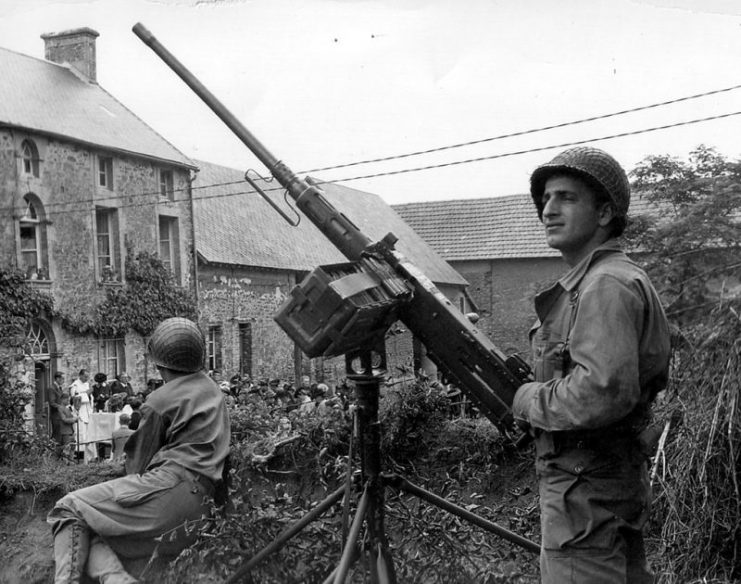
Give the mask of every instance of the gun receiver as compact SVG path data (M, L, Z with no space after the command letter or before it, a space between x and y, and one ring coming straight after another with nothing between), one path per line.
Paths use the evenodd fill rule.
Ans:
M356 286L371 286L374 280L385 289L393 307L386 312L372 315L374 326L381 326L397 316L424 344L431 358L447 377L467 394L483 414L500 427L510 426L511 406L517 388L530 377L527 365L516 359L508 358L451 303L424 274L393 247L396 238L390 234L375 244L349 219L327 200L318 186L296 176L286 165L271 153L139 22L132 31L145 43L188 85L258 158L295 201L297 206L351 262L372 261L366 276L353 274L349 280ZM341 342L333 345L335 351L344 346ZM392 279L387 276L389 270L394 272ZM291 336L301 346L300 338Z

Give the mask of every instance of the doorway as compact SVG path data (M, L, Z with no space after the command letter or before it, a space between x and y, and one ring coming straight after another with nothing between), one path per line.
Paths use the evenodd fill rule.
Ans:
M52 382L52 374L51 359L53 339L50 327L39 321L33 321L29 328L26 339L28 350L34 362L35 384L35 395L33 411L33 426L37 435L47 437L51 435L47 397L47 392Z

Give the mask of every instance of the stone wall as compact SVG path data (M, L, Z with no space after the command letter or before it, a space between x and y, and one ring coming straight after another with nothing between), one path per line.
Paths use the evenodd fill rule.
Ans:
M290 273L279 271L261 271L231 266L225 267L201 265L198 271L200 322L205 334L212 327L221 327L222 351L222 376L227 379L234 374L240 372L240 365L253 379L266 378L294 379L294 345L273 320L273 315L286 298L295 281ZM249 326L252 341L250 351L252 358L250 363L240 364L239 324Z
M507 353L518 351L528 355L528 332L536 317L533 305L534 295L549 283L555 281L566 271L566 266L560 258L537 258L529 259L480 261L454 261L449 263L470 282L469 292L477 306L481 318L477 325L499 348Z
M290 272L259 270L229 266L199 265L199 290L200 322L205 334L212 327L220 327L222 343L222 377L227 379L241 370L239 333L240 325L249 325L251 333L251 363L243 365L254 380L275 378L295 383L305 374L314 382L339 383L345 376L345 357L310 359L301 353L290 338L274 321L274 316L295 284L296 276ZM388 377L399 377L404 371L413 372L412 347L412 336L404 326L398 323L391 327L386 342Z
M0 218L0 265L6 268L18 266L20 259L18 217L26 210L22 197L31 192L43 208L41 227L44 241L42 262L48 263L49 280L29 282L53 296L56 310L65 314L90 316L109 288L121 286L122 282L102 283L96 262L95 208L99 206L116 209L117 221L118 273L124 273L126 249L159 253L159 215L177 219L179 236L176 264L179 268L179 283L186 288L194 286L193 229L189 189L189 168L160 164L148 159L98 150L79 144L5 128L0 130L0 198L3 208ZM89 335L74 334L62 327L59 319L44 319L52 344L52 355L46 356L49 372L62 371L70 382L81 368L86 368L93 374L100 369L100 340ZM144 387L146 379L156 374L144 358L144 340L137 334L129 332L124 340L125 367L136 387ZM39 178L24 173L20 153L23 139L32 139L39 152ZM113 190L97 185L97 155L113 157ZM175 190L174 202L161 198L159 191L159 169L172 170Z

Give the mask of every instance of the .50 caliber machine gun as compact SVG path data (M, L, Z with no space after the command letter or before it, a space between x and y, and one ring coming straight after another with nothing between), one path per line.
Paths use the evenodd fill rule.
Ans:
M516 357L507 357L463 314L456 308L422 272L393 247L397 239L391 233L375 244L348 218L338 211L325 197L320 187L296 176L285 163L275 157L140 23L132 29L216 114L256 156L295 201L296 205L309 219L353 264L315 270L293 292L288 302L278 313L276 321L309 357L334 356L360 349L382 338L391 323L398 319L424 344L430 357L450 381L462 389L482 413L500 428L508 428L511 421L510 409L516 389L529 378L528 364ZM254 189L267 198L255 183L250 181Z
M518 387L531 378L528 365L517 357L507 357L437 289L431 280L394 248L397 239L392 233L375 243L328 201L318 185L296 176L284 163L273 156L143 25L137 23L132 30L203 100L268 169L313 224L349 259L348 263L316 268L294 289L274 319L309 357L345 355L347 376L355 382L363 489L339 564L325 582L342 583L359 555L358 547L367 550L372 581L379 584L396 583L395 572L383 526L384 508L384 486L388 485L422 499L534 553L539 553L539 545L413 484L397 474L382 474L380 457L379 382L385 363L385 351L379 348L390 325L398 319L425 345L429 356L452 382L459 386L484 415L507 434L512 428L511 405ZM247 579L252 568L281 547L300 530L344 496L348 500L349 472L348 483L333 493L244 564L226 582L232 584ZM274 203L246 173L245 180L274 207ZM362 524L367 526L364 546L359 546Z

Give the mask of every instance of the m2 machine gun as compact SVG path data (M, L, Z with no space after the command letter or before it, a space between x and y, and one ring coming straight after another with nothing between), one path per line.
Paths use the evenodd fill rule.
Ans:
M330 356L356 353L381 341L389 326L398 319L425 345L429 356L450 381L462 389L481 412L500 428L509 428L511 421L511 405L517 388L529 378L529 368L520 358L506 356L463 314L456 308L422 272L393 247L397 238L390 233L378 242L372 242L351 220L336 209L325 197L319 185L300 178L263 146L190 71L185 68L140 22L133 27L134 33L158 55L212 110L236 135L268 169L308 218L352 263L344 265L318 268L292 291L290 297L274 319L309 357ZM254 182L248 179L253 188L273 204Z
M348 263L316 268L292 292L274 319L309 357L345 355L347 376L355 382L356 414L363 487L338 565L325 582L342 583L363 550L373 584L396 584L395 570L384 528L384 487L388 485L417 497L509 541L534 554L539 554L539 545L415 485L398 475L381 472L379 405L379 383L385 366L384 336L392 323L399 319L425 344L429 355L450 380L460 387L486 416L506 434L512 427L511 407L517 387L530 378L528 365L516 357L507 358L443 295L425 275L394 248L396 237L391 234L374 243L348 218L341 213L326 199L319 185L298 177L281 161L277 159L140 23L132 29L217 115L260 160L315 226L349 259ZM348 470L345 483L262 550L241 565L226 583L251 582L250 571L343 497L348 509L352 473ZM246 173L245 180L272 205L276 206ZM364 537L361 533L363 524L367 527Z

